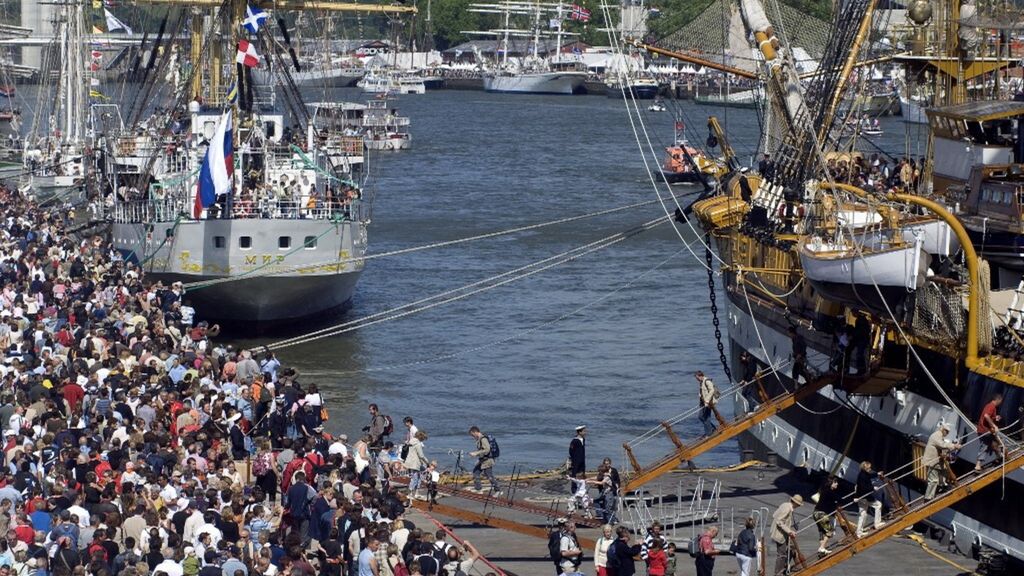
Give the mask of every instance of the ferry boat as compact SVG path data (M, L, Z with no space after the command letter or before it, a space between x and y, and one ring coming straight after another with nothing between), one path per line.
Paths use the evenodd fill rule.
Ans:
M311 104L314 125L319 129L327 130L332 134L341 134L348 137L361 137L367 150L394 151L410 149L412 138L408 130L410 119L399 115L397 109L390 107L388 100L371 100L366 105L348 102L319 102Z
M302 97L282 75L289 71L276 66L274 82L259 85L240 63L231 79L221 77L221 69L206 58L201 61L207 81L188 84L188 109L158 110L142 124L150 129L110 129L96 148L103 151L97 163L115 247L158 281L184 283L185 296L204 317L231 324L271 328L347 308L363 268L369 218L361 193L367 176L363 135L307 122L305 113L284 112L278 104L278 91L291 102L302 102ZM241 29L241 22L217 20L213 30L192 29L192 42L203 46L202 34L229 39ZM413 11L403 6L373 7L395 13ZM210 183L221 187L212 197L206 193ZM360 9L339 3L337 10ZM228 86L238 86L235 98ZM117 116L116 108L104 116Z
M412 74L406 74L391 70L378 68L369 70L356 84L366 93L390 96L405 94L424 94L426 90L426 85L422 77Z

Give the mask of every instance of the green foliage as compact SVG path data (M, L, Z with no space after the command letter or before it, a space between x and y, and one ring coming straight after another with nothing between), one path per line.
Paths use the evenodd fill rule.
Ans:
M433 32L435 48L442 51L471 39L463 31L479 30L487 24L486 15L469 12L468 7L474 0L432 0L430 11L431 20L428 24L425 20L427 15L425 2L418 2L420 23L420 28L428 25ZM496 20L492 25L497 25Z
M656 38L661 38L670 34L689 23L711 5L714 0L659 0L655 6L660 12L659 17L648 19L648 26L652 35Z

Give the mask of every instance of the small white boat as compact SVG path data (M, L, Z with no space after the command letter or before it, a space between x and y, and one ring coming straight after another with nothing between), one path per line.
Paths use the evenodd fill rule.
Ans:
M368 93L388 95L411 94L422 94L426 93L426 87L422 78L417 76L375 69L368 72L357 84L363 91Z
M881 128L871 127L873 128L866 128L862 130L862 135L873 136L879 136L885 133Z
M653 112L663 112L667 110L664 104L660 102L656 102L648 106L648 111Z
M930 256L923 248L923 242L919 240L912 243L901 242L884 247L872 249L868 246L842 242L831 242L815 236L801 244L798 251L806 279L822 296L837 302L856 304L875 310L884 310L898 305L906 298L907 294L922 287L926 281Z

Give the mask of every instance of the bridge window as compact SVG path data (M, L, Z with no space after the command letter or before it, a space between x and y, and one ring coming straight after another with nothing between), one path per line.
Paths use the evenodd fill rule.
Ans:
M291 236L280 236L278 239L278 243L279 249L286 249L290 248L291 242Z
M239 239L239 247L244 250L251 249L252 247L252 240L251 236L241 236Z

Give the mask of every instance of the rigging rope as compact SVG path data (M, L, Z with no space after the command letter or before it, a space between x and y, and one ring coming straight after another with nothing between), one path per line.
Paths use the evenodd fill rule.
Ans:
M654 204L657 200L650 200L584 214L570 216L546 222L528 225L451 240L443 241L380 253L365 255L357 257L310 263L306 263L283 269L270 269L260 274L253 274L259 269L265 269L273 263L264 264L258 268L243 274L206 281L200 281L184 284L185 289L191 287L196 289L247 278L288 273L311 267L328 266L366 261L380 258L396 256L432 249L445 247L538 229L616 213ZM296 251L292 250L284 255L286 257ZM695 194L695 191L681 196Z
M295 337L282 340L265 346L270 350L275 350L306 343L327 337L338 335L383 322L397 319L421 312L514 282L595 252L652 229L666 222L664 216L587 244L497 275L456 288L445 291L401 306Z

